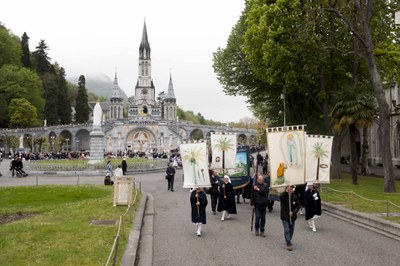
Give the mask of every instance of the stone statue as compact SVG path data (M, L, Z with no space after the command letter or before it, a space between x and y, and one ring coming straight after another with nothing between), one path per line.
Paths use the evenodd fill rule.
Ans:
M101 126L102 118L102 110L99 102L97 102L94 108L93 113L93 127L99 127Z
M25 136L21 135L19 139L19 148L24 148L23 143L23 137Z

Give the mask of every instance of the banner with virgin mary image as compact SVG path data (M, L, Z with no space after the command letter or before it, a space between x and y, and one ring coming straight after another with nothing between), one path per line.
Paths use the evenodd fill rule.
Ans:
M288 127L267 128L267 139L268 151L270 163L271 187L281 187L289 185L303 184L305 181L305 135L304 126L286 126Z
M237 139L236 134L228 133L211 133L211 145L212 157L211 168L218 170L223 168L223 160L224 162L224 168L227 169L232 168L236 168L236 161L237 143Z
M184 177L184 181L183 188L211 187L208 167L207 152L207 147L205 142L196 142L190 143L186 142L179 145L182 160L182 164Z
M330 174L331 154L333 138L332 136L323 136L307 135L306 140L306 182L319 183L330 183Z

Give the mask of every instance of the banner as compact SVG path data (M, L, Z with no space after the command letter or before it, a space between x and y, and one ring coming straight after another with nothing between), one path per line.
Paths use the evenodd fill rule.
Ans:
M267 128L268 156L269 154L271 177L271 187L280 187L290 185L302 184L305 183L305 135L304 126L287 126L289 127Z
M207 148L205 142L196 142L192 143L184 143L180 144L180 151L182 160L182 164L184 177L184 181L183 188L211 187L209 173L207 163Z
M229 175L231 179L232 184L235 190L236 189L241 188L246 186L250 181L251 177L250 176L250 161L249 148L248 146L244 146L242 147L237 149L236 158L236 163L235 168L232 168L226 169L225 174ZM223 174L222 169L218 169L218 174L221 178Z
M237 141L236 134L232 134L226 133L228 134L218 133L211 133L211 144L212 156L211 169L222 169L223 163L223 157L225 162L225 169L234 168L236 167L236 159Z
M330 174L331 154L333 138L332 136L321 136L307 135L306 140L306 182L321 183L330 183Z

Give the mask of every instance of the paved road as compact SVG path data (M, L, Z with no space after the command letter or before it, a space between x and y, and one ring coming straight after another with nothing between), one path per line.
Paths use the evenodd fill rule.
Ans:
M195 236L195 226L191 223L190 216L189 194L188 190L182 188L181 170L177 173L175 193L167 191L163 174L144 175L136 179L142 182L143 189L153 194L155 202L154 249L154 265L262 265L400 265L399 242L362 228L326 215L319 220L316 234L312 232L307 226L303 216L298 219L293 242L295 249L291 252L286 250L283 234L283 230L279 215L279 206L271 214L267 214L267 238L256 237L250 230L250 221L251 213L249 205L245 204L238 205L238 215L233 216L232 220L221 222L219 215L213 216L209 207L207 213L207 221L202 238Z
M155 202L154 247L154 265L241 265L370 265L400 265L400 242L329 216L324 214L318 222L316 233L311 232L302 216L297 220L293 243L295 249L291 252L286 250L284 241L282 225L279 216L279 206L267 217L266 238L256 237L250 230L250 207L246 204L237 205L238 213L232 219L221 223L219 215L212 215L209 206L207 212L207 224L204 229L202 238L195 236L195 227L191 224L190 217L189 192L182 187L181 171L177 171L175 192L167 191L163 173L155 173L136 176L136 181L142 182L142 189L153 194ZM0 186L36 185L36 178L30 176L26 178L0 178ZM76 177L39 177L39 184L76 184ZM80 177L80 183L92 183L99 184L103 183L103 177Z

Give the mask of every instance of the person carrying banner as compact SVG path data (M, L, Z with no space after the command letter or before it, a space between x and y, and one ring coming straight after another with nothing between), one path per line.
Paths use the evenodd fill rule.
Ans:
M284 230L284 235L287 246L287 250L292 251L293 247L292 246L292 239L295 227L295 222L297 218L297 213L300 209L300 205L297 197L294 192L294 188L291 186L286 186L285 191L281 193L280 197L281 207L281 212L280 214Z
M225 175L223 181L223 182L220 187L220 193L218 203L218 209L217 207L218 212L222 212L221 222L222 221L226 220L224 219L230 219L231 218L230 214L236 214L236 208L234 191L233 186L231 183L230 177L227 175Z
M204 192L204 189L199 187L199 188L194 189L191 193L190 199L191 205L191 214L192 222L196 225L197 229L196 233L200 238L202 231L202 225L207 223L206 222L206 207L208 203L206 195Z
M210 180L211 186L211 187L209 190L209 195L210 193L212 211L215 216L216 213L216 207L218 202L219 192L218 187L219 189L219 177L217 171L213 170L211 170Z
M266 211L268 200L268 195L269 189L267 185L264 181L263 175L258 174L256 182L253 187L251 199L251 205L255 210L255 235L265 237L265 229Z
M313 184L314 183L307 183L307 190L304 197L305 199L305 218L309 223L309 227L313 230L311 231L316 232L315 220L319 218L321 215L321 201L320 196L318 190L316 190Z

